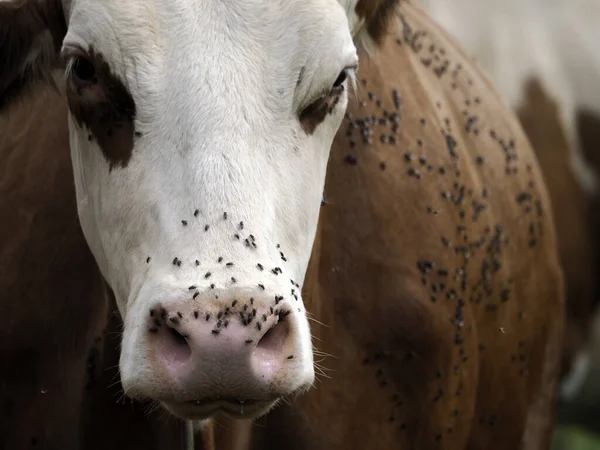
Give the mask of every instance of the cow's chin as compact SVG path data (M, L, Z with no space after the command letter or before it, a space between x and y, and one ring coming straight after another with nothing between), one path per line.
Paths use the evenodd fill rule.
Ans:
M219 413L224 414L236 419L255 419L269 412L278 403L279 399L268 401L229 399L203 399L189 402L161 402L162 405L168 412L177 417L186 420L201 420L210 418Z

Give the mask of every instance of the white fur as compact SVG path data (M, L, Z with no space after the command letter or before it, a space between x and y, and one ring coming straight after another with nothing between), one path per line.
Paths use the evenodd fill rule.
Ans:
M216 308L263 282L272 292L290 292L290 278L302 284L312 249L330 146L342 120L347 100L346 95L311 135L304 132L297 117L301 109L329 90L341 71L358 63L351 32L360 29L355 16L347 17L344 9L354 11L354 5L341 7L335 0L278 1L194 0L105 0L65 0L68 29L62 48L92 49L100 54L131 93L136 105L135 128L143 134L136 142L128 166L111 170L95 140L88 141L88 131L69 116L70 142L79 216L84 233L101 271L114 292L125 325L120 365L121 378L126 391L152 371L145 346L148 309L158 302L168 306L190 300L189 284L205 289L214 282L222 299L208 304ZM290 390L312 383L314 375L310 332L304 309L294 308L295 331L300 334L295 373L280 377ZM238 222L244 221L243 237L254 233L258 248L252 251L233 238ZM268 269L279 266L285 271L279 278L255 270L258 260ZM236 263L231 274L218 269L217 256ZM234 290L227 281L233 273L241 281ZM179 269L171 264L175 256L184 262ZM216 272L209 281L202 278L206 271ZM295 86L303 67L303 83ZM284 251L288 262L281 261L279 251ZM199 259L200 269L192 263Z
M600 114L600 90L597 81L600 76L600 55L597 51L597 44L600 34L597 24L600 19L600 3L590 0L421 0L422 6L432 17L453 35L480 63L489 74L510 107L516 109L522 105L524 84L531 78L539 79L548 93L559 105L562 123L572 146L571 164L583 188L590 193L597 191L599 184L598 176L586 161L580 148L575 126L576 108L586 107Z

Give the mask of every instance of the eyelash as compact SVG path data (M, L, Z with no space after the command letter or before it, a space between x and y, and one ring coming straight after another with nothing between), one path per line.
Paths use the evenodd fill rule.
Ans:
M341 72L336 79L333 84L327 92L323 92L318 95L309 102L307 106L311 105L317 101L326 97L333 94L338 94L344 91L346 82L350 81L353 86L355 85L356 73L356 68L352 67L347 67ZM340 83L341 77L342 79Z

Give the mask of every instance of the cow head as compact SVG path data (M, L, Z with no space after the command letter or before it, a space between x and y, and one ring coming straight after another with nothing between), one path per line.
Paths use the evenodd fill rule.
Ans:
M315 234L329 151L346 109L348 84L358 64L355 42L369 36L377 39L395 1L313 0L302 1L164 0L4 0L0 2L0 61L7 63L0 75L0 108L21 95L27 83L50 78L51 71L58 67L69 107L70 144L80 221L86 238L101 271L114 293L124 324L119 372L127 396L154 399L180 418L203 418L219 410L243 417L262 415L281 397L310 386L314 376L310 330L300 293Z

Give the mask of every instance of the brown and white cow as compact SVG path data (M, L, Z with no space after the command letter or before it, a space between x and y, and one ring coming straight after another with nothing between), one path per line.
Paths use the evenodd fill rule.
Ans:
M547 448L562 334L562 278L547 193L534 156L514 116L503 105L493 88L446 35L410 5L386 1L337 2L333 0L269 3L222 0L67 2L26 2L19 8L0 6L0 24L5 32L2 58L10 63L0 79L0 103L9 108L33 77L47 78L59 48L65 54L70 145L79 217L85 238L123 316L124 327L119 368L126 395L158 401L173 414L191 420L222 414L245 419L262 415L279 400L305 390L313 383L313 336L319 349L334 356L325 362L332 378L260 420L267 426L252 429L249 420L234 423L231 435L209 424L204 437L218 448L368 448L376 442L379 448ZM340 131L347 100L347 82L359 63L355 43L361 44L360 104L353 104ZM326 204L317 223L330 147L337 132L328 172ZM318 320L309 332L308 316Z

